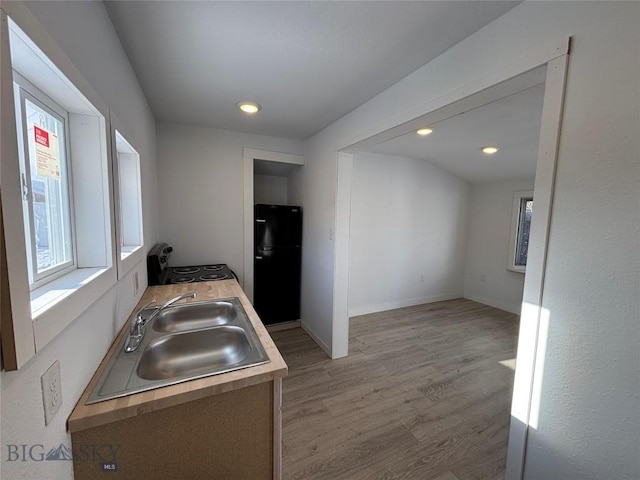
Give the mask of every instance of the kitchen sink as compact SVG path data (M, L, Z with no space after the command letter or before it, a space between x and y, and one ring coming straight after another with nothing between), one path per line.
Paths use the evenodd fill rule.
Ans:
M174 332L204 328L228 324L236 318L238 312L236 305L228 301L211 301L207 302L193 302L174 305L160 312L154 319L150 328L160 332Z
M126 352L124 348L127 338L126 334L113 354L86 403L89 404L142 392L195 379L256 366L270 361L238 297L219 300L184 303L168 307L147 322L146 332L138 348L132 352Z
M226 368L239 364L247 358L251 352L251 346L244 329L234 326L225 326L187 332L164 336L154 340L147 345L141 356L137 369L137 373L140 378L151 380L159 380L194 374L213 368Z

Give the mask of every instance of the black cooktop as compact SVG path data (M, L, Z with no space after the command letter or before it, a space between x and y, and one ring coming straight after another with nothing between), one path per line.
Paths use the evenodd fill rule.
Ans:
M169 267L169 272L165 284L175 284L222 280L235 279L234 273L230 270L226 264L212 264L208 265L189 266L173 267Z
M235 273L225 264L211 264L187 266L169 266L171 254L174 249L165 243L159 243L152 248L147 256L147 268L149 285L179 284L184 283L226 280L229 279L237 279Z

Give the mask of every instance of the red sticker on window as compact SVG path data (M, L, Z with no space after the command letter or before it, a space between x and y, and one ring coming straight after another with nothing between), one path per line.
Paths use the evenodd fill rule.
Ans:
M35 138L35 142L45 146L49 148L49 133L46 131L41 129L36 126L34 126Z

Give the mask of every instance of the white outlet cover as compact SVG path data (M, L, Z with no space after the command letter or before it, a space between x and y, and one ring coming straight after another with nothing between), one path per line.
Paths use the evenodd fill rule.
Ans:
M60 376L60 365L58 360L56 360L41 377L41 381L45 419L45 425L49 425L51 421L59 409L62 403L62 392Z

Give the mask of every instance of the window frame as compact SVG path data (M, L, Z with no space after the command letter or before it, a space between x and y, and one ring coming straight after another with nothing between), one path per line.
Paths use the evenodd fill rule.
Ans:
M117 284L114 229L112 161L109 122L109 108L22 2L13 2L0 8L0 94L3 107L0 111L2 161L0 165L0 193L2 208L7 277L11 287L0 318L3 367L7 370L18 370ZM69 143L68 157L73 159L73 171L70 177L73 198L69 198L73 210L76 268L34 289L30 288L28 258L31 254L25 228L19 148L22 123L17 116L14 89L15 71L69 113L66 133Z
M78 268L73 187L73 168L71 155L69 113L38 88L14 70L13 74L14 84L14 95L16 110L16 130L18 137L18 149L23 188L27 189L28 199L23 196L23 211L25 230L25 234L28 238L28 247L27 260L29 280L29 287L31 291L41 287L54 280L72 272ZM70 227L71 249L71 260L40 273L37 267L37 248L35 244L33 200L32 202L33 188L29 152L29 141L27 128L26 107L26 99L61 122L64 130L64 168L66 176L67 203ZM25 200L28 208L24 208Z
M130 135L123 124L111 113L110 122L112 149L112 161L114 190L113 196L115 223L115 238L116 260L118 275L118 279L122 279L134 266L144 259L144 223L142 213L142 173L141 156L139 152L133 145ZM122 211L123 203L123 187L120 177L122 167L120 154L133 155L135 164L136 178L136 202L137 216L136 235L139 241L137 245L125 244L124 239L125 230ZM126 152L117 145L124 144Z
M521 223L524 217L524 214L521 207L523 200L534 200L533 190L527 190L525 191L518 191L514 192L513 199L511 225L508 256L507 269L509 271L525 274L526 270L526 265L520 265L516 264L516 256L519 250L519 246L521 227Z

